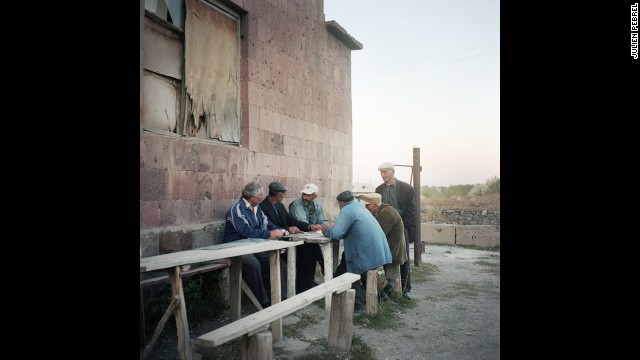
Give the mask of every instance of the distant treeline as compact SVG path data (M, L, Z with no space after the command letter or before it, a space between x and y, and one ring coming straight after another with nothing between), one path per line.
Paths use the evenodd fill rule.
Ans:
M485 184L477 184L473 185L469 184L465 185L451 185L447 187L439 186L421 186L421 194L427 198L442 198L455 197L478 196L500 193L500 179L495 176L487 180Z

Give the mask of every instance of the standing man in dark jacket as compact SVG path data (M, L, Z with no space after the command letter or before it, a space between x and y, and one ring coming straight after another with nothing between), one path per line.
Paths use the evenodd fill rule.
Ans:
M414 188L409 184L395 178L395 169L393 163L389 162L384 162L377 168L380 172L383 183L376 187L375 192L382 196L382 202L386 204L390 204L400 215L404 224L407 258L406 262L400 266L401 274L401 281L403 289L402 294L403 298L411 299L410 255L409 255L410 243L414 242L414 237L416 233L415 214Z

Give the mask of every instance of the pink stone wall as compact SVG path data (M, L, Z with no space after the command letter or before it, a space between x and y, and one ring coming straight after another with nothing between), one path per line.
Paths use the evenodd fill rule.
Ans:
M244 0L233 2L248 12L242 19L242 82L241 87L242 135L241 146L161 134L142 130L140 134L140 243L143 257L221 243L225 212L240 196L242 187L255 178L265 186L276 179L290 188L284 202L287 206L299 193L304 184L312 182L320 186L319 196L330 219L335 219L338 209L335 197L340 192L352 187L351 49L327 30L323 10L323 0L287 1Z

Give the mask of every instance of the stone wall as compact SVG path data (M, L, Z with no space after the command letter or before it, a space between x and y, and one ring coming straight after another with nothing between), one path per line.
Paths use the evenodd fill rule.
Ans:
M252 180L257 180L266 188L271 181L280 181L290 188L284 203L287 207L307 182L319 185L319 197L330 220L334 220L339 210L334 196L352 185L351 51L363 48L334 22L326 22L323 10L323 0L294 1L230 0L234 6L243 10L241 29L241 144L233 144L148 130L140 122L140 253L145 257L221 243L226 210L240 198L243 185ZM141 35L141 81L144 62L143 42L153 40ZM146 14L141 10L141 32Z
M430 214L433 221L426 222L422 222L421 227L421 240L429 244L468 245L482 247L500 247L500 212L484 210L470 210L444 210L434 211Z
M432 216L434 220L433 223L438 223L460 225L496 225L499 229L500 223L500 212L489 211L485 210L442 210L440 211L433 211Z

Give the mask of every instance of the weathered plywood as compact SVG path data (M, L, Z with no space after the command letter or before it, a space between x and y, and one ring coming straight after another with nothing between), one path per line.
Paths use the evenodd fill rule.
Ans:
M182 67L184 56L182 35L171 28L161 25L145 16L143 51L143 67L146 69L156 73L162 74L175 79L181 80L183 76L182 73Z
M240 138L239 84L240 79L239 20L234 18L199 0L186 0L185 45L185 83L190 112L187 116L187 132L202 134L199 130L195 131L190 128L200 129L203 125L208 128L208 137L222 141L239 142Z
M172 80L144 70L142 82L142 110L141 119L144 126L152 128L171 132L175 132L178 117L179 85Z

